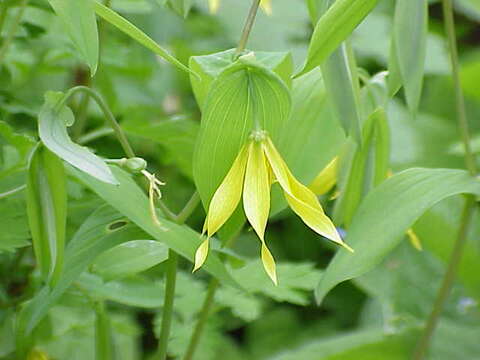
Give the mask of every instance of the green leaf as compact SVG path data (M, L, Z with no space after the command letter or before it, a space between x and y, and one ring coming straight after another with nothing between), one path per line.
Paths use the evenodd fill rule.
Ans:
M11 252L18 248L30 245L30 232L29 234L27 215L26 217L25 202L20 198L12 196L0 200L0 229L5 229L0 232L0 253L5 252Z
M66 177L62 161L45 147L39 145L33 154L29 164L27 187L27 210L28 218L36 260L43 277L54 285L62 272L64 256L67 208Z
M190 76L190 78L195 97L200 108L203 109L208 93L214 80L229 66L235 62L235 53L236 49L230 49L225 51L207 55L197 56L192 56L189 61L189 67L197 73L199 77ZM255 52L255 58L257 62L277 74L285 83L289 88L291 85L291 76L293 69L293 62L291 54L287 52Z
M45 95L45 102L38 116L39 135L42 141L48 149L67 162L81 170L97 178L102 181L112 184L118 184L110 170L103 160L96 156L86 148L76 144L71 140L67 132L67 126L71 126L75 120L72 112L69 107L63 106L59 110L57 107L62 98L63 94L59 92L47 92Z
M121 278L141 272L168 259L168 247L163 244L153 240L133 240L117 246L100 255L96 260L92 266L92 271L100 275L106 280Z
M6 143L14 147L17 151L19 155L19 162L24 162L27 158L27 156L34 145L35 144L34 140L27 135L14 132L10 125L3 121L0 121L0 145ZM3 160L3 159L0 154L0 159Z
M31 334L34 329L47 313L51 306L55 304L75 280L95 259L101 253L117 245L132 239L144 237L146 235L116 211L108 206L103 206L91 214L81 226L67 246L64 259L64 271L54 287L46 286L37 292L33 298L21 311L18 318L16 332L17 349L20 359L22 354L27 348L32 338Z
M106 21L113 25L121 31L141 44L176 67L193 75L197 76L194 71L191 70L170 54L147 35L127 20L114 11L95 0L92 0L94 3L95 12Z
M398 65L398 69L404 86L408 107L413 113L417 110L421 94L424 70L426 51L426 44L428 32L428 1L424 0L398 0L396 5L393 29L393 37L392 41L394 48L391 55L396 56L396 61L392 59L391 64ZM392 86L392 92L394 87Z
M384 182L367 195L357 212L348 231L346 241L355 251L354 255L340 249L327 268L316 289L315 294L318 303L320 303L329 290L341 282L360 276L373 268L397 245L407 230L425 211L436 203L447 197L464 193L480 194L480 181L469 176L466 171L445 169L423 169L419 168L407 170L395 175Z
M315 27L309 46L307 58L303 68L294 76L297 77L310 71L321 64L352 32L359 23L372 11L378 0L337 0L329 9L318 21Z
M97 26L95 14L92 2L89 0L76 1L68 0L48 0L52 7L60 18L67 32L75 45L90 68L92 77L97 70L99 54L99 44Z
M283 126L288 119L291 103L290 94L285 84L276 74L259 64L248 58L241 57L238 62L225 69L217 79L213 81L205 103L200 130L194 154L193 170L195 182L206 210L214 193L224 178L243 145L254 128L256 121L261 129L266 130L273 141L278 147L284 133ZM225 235L230 232L228 228L230 225L233 233L237 230L240 223L242 214L238 207L236 212L223 230Z
M115 176L119 181L119 186L115 186L101 182L83 172L70 168L71 173L113 207L157 240L162 242L193 263L194 255L197 248L201 241L200 235L186 226L181 226L174 223L163 218L160 218L163 228L160 228L153 220L149 210L149 200L141 189L134 181L129 174L119 168L111 166L111 168ZM221 281L234 286L238 286L227 271L224 266L215 254L209 254L204 269Z
M315 288L320 271L316 270L311 263L283 263L277 264L277 272L279 281L278 286L274 285L263 269L262 264L260 260L251 261L245 266L232 272L235 279L250 293L259 293L280 302L285 301L293 304L302 305L307 305L310 301L307 293Z
M176 13L182 17L185 18L187 17L189 13L192 6L191 0L166 0L166 5Z

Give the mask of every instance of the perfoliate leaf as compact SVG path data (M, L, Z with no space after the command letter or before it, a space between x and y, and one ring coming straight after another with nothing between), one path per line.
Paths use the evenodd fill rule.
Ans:
M318 21L311 39L309 47L306 61L303 67L294 77L297 77L310 71L321 64L351 33L355 28L369 13L375 6L378 0L337 0Z
M351 256L344 252L338 252L327 268L316 289L315 295L318 303L320 303L329 290L341 282L364 274L375 266L402 240L407 229L429 208L443 199L457 194L466 193L480 194L480 181L470 176L466 171L445 169L424 169L418 168L404 171L393 176L381 184L366 196L348 230L347 240L355 249L355 255Z
M77 168L106 183L117 184L117 182L110 170L103 160L96 156L86 148L76 144L71 140L67 132L67 126L71 126L74 121L74 116L70 108L64 105L58 110L57 105L64 94L57 92L47 92L45 95L45 102L40 112L38 117L39 135L44 145L51 151L61 158Z
M395 56L396 60L391 60L390 63L394 66L390 73L395 74L397 65L405 90L406 98L409 109L413 112L417 110L421 94L423 80L426 51L426 43L428 32L428 1L424 0L398 0L396 4L392 42L394 48L391 52L391 56ZM391 82L391 92L395 91L394 78Z
M67 211L66 178L62 162L58 157L43 146L38 146L32 156L29 166L27 186L27 212L35 255L38 265L44 278L54 285L61 274L64 260L64 249Z
M61 20L73 42L90 68L92 77L97 69L99 53L99 47L97 26L94 8L92 1L88 0L75 1L69 0L48 0L51 5Z
M212 196L223 180L228 172L250 133L257 124L258 128L266 130L271 138L278 140L282 134L282 127L289 116L291 101L288 89L282 80L273 72L258 63L253 59L241 57L238 61L223 71L212 83L203 109L201 127L196 146L193 165L195 182L205 208L208 209ZM233 219L229 221L231 228L222 229L222 232L236 231L242 222L241 212L237 211Z

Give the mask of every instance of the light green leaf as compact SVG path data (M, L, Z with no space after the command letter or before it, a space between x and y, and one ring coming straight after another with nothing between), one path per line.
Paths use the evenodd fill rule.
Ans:
M93 5L90 0L83 0L79 1L71 0L48 0L51 5L61 20L73 42L90 68L92 77L97 70L99 53L99 46L97 26Z
M403 237L406 231L425 211L436 203L447 197L463 193L469 193L480 194L480 181L469 176L466 171L445 169L422 169L418 168L404 171L391 177L367 195L357 212L347 233L346 241L356 252L352 254L340 249L327 268L316 289L315 294L318 303L320 303L329 290L341 282L364 274L380 262L399 242Z
M355 28L369 13L375 6L378 0L337 0L329 9L318 21L311 39L309 47L306 61L303 67L295 76L295 78L310 71L321 64L352 32Z
M53 286L61 274L63 266L66 225L67 207L66 178L63 163L58 157L43 146L38 146L33 154L29 164L27 187L27 210L28 218L36 260L42 274Z
M39 290L31 301L21 310L17 323L16 332L17 349L20 359L22 354L26 350L31 339L31 334L34 329L47 313L51 306L55 304L75 280L95 259L101 253L117 245L135 238L143 238L145 234L132 224L122 215L110 207L104 206L93 213L81 226L69 243L66 249L64 259L64 270L56 284L53 288L46 286Z
M428 0L400 0L396 2L395 16L394 19L392 45L394 48L390 55L396 56L396 60L391 60L391 63L394 67L391 72L395 75L397 65L404 86L408 106L410 110L414 112L417 110L421 94L424 70L426 51L426 44L428 32ZM395 86L391 86L391 92L393 92Z
M0 229L5 229L0 232L0 253L5 252L3 251L11 252L20 247L26 246L30 244L29 240L30 236L24 201L23 201L21 193L20 198L17 196L11 196L5 199L0 199Z
M224 70L212 84L205 103L200 130L195 150L193 168L195 182L206 210L213 195L232 165L240 150L257 123L260 129L266 130L274 142L278 144L284 131L283 127L289 116L291 103L290 94L285 84L276 74L249 58L241 57L239 61ZM240 206L221 233L226 236L231 232L235 232L243 221Z
M67 126L71 126L75 121L74 116L69 107L65 106L57 110L58 104L64 94L57 92L47 92L45 95L45 102L38 116L39 136L47 148L61 158L79 169L97 178L102 181L112 184L118 184L110 170L103 160L96 156L86 148L76 144L71 140L67 132Z
M92 271L100 275L106 280L121 278L141 272L168 259L168 247L158 241L150 240L133 240L119 245L105 252L98 257L92 266Z
M95 0L91 0L94 1L95 12L106 21L108 22L153 52L178 68L191 74L197 76L195 73L170 54L147 35L127 20L114 11Z
M157 240L162 242L193 263L194 255L197 248L201 241L200 235L186 226L181 226L167 220L159 216L163 228L160 228L153 220L149 210L149 201L145 194L132 178L129 174L119 168L111 166L111 168L115 176L119 181L119 186L107 184L73 168L70 168L70 172L88 187L90 188L109 204ZM203 268L221 281L234 286L238 286L232 278L216 255L212 253L208 257Z
M189 67L199 75L199 78L192 76L190 78L195 97L200 108L203 109L207 95L214 80L229 66L235 62L235 53L236 49L230 49L225 51L207 55L199 56L194 56L189 59ZM291 85L291 76L293 69L293 63L291 54L286 52L255 52L255 58L257 62L277 74L285 83L289 88Z

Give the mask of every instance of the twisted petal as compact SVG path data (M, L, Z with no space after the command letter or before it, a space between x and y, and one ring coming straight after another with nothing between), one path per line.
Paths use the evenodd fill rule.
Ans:
M210 237L221 228L236 209L241 198L247 160L247 155L248 149L245 144L241 150L229 171L213 196L209 206L206 222L206 228L208 237Z
M287 201L292 209L304 222L308 226L316 232L351 251L353 251L348 245L343 242L331 220L325 214L315 194L309 189L298 181L292 174L269 138L264 143L264 148L270 165L275 175L285 194Z
M275 262L265 242L264 235L267 222L270 210L270 191L271 179L268 166L262 146L259 142L252 141L248 150L248 160L246 170L243 192L243 204L245 213L248 220L259 237L262 243L261 256L264 267L267 273L274 283L277 284L275 266Z
M317 195L322 195L330 191L336 183L337 179L338 157L335 157L329 162L325 168L321 170L317 176L308 187L311 190Z

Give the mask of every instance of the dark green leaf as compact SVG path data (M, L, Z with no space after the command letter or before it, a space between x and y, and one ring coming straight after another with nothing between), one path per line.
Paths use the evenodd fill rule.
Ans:
M356 251L352 254L342 249L337 253L321 278L315 293L317 301L320 303L329 290L341 282L361 275L372 269L376 265L398 244L409 227L429 208L443 199L457 194L466 193L480 194L480 181L469 176L467 171L443 169L419 169L407 170L395 175L380 185L367 195L357 212L348 231L346 242Z
M27 186L27 214L37 263L44 278L53 284L58 280L63 268L66 224L67 208L66 179L63 163L58 157L43 146L38 146L31 158L29 166Z

